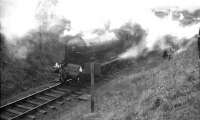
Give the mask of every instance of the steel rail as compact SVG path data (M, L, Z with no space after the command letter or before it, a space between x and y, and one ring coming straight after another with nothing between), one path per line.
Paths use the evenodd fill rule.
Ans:
M59 84L56 84L47 88L40 91L38 91L25 97L23 97L15 101L14 101L2 106L0 106L0 110L6 107L21 101L31 97L35 95L39 94L46 91L56 87L60 85L61 85L61 83L57 83Z
M12 106L12 105L14 106L18 103L24 101L25 101L30 98L36 96L52 89L56 88L62 84L60 83L58 83L52 86L49 86L48 88L41 90L32 94L17 100L7 104L0 107L1 113L1 115L3 111L7 111L7 109L5 108ZM47 100L43 103L39 104L36 105L38 106L33 107L29 109L28 109L20 114L16 114L15 116L7 116L8 120L14 120L22 117L26 115L31 112L32 112L37 109L43 107L41 106L47 105L47 104L52 102L60 98L66 94L64 93L62 94L57 94L59 95L54 97L54 98Z
M28 113L32 112L37 109L42 107L58 99L64 95L60 95L60 96L53 99L45 102L46 103L42 103L42 104L35 107L29 110L25 111L25 112L14 117L8 120L13 120L23 117L23 116L28 114Z

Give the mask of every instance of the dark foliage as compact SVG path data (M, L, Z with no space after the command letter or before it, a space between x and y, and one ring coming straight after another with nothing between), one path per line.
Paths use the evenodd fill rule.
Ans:
M29 51L27 54L25 59L13 57L17 53L13 52L11 53L7 52L9 51L4 39L1 39L1 95L2 99L10 97L28 89L43 84L45 84L55 79L56 75L52 73L51 68L55 63L55 62L63 60L62 59L64 50L63 49L63 44L58 41L58 35L51 33L42 33L42 37L40 33L33 32L30 36L26 36L18 41L16 46L23 46L28 47ZM1 37L3 37L2 34Z

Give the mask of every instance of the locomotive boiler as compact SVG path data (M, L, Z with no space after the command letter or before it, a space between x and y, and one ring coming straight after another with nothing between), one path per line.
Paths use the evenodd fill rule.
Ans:
M60 77L60 81L63 83L64 82L72 81L77 82L81 80L89 79L90 73L90 63L93 62L95 63L94 68L95 66L95 76L99 77L102 76L102 72L106 70L104 66L109 66L108 64L112 63L113 61L117 60L119 54L123 52L132 45L132 39L129 38L129 34L123 34L123 38L122 36L121 39L108 41L98 44L96 44L88 45L85 40L81 37L77 36L67 41L67 42L65 46L65 56L63 61L59 64L55 65L55 68Z

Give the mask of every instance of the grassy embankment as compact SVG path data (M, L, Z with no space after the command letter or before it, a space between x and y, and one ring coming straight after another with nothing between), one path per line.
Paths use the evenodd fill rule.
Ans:
M187 50L179 54L176 54L171 61L166 60L158 59L154 56L150 56L146 59L140 60L131 66L128 66L133 69L131 70L117 73L110 82L97 89L96 96L97 96L96 111L94 114L88 114L88 105L85 107L77 107L72 113L71 111L69 117L66 113L66 117L60 117L63 118L67 118L73 120L100 120L98 119L107 120L200 120L200 86L199 71L198 60L199 62L196 40ZM155 66L159 63L159 66Z

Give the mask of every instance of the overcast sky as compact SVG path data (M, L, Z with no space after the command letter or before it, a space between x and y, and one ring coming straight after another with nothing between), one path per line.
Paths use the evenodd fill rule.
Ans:
M57 15L65 17L67 19L71 20L73 30L78 31L85 31L100 27L103 27L106 22L110 21L113 28L118 27L122 24L130 20L134 22L142 21L145 25L144 19L149 19L147 20L151 21L145 24L149 24L153 20L149 14L153 8L166 8L173 7L173 8L177 7L181 9L186 9L191 11L200 8L200 0L58 0L56 7L52 7L52 12ZM41 0L1 0L0 6L2 10L1 15L1 22L2 26L5 30L4 31L11 34L22 35L31 29L35 29L38 25L38 21L35 19L35 15L38 3ZM50 7L49 10L50 12Z

